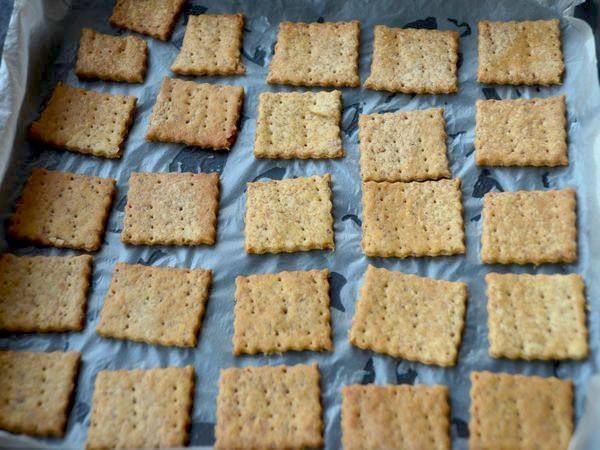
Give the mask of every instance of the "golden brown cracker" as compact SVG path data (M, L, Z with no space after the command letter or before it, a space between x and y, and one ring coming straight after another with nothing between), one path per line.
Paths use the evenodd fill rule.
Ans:
M169 39L176 22L178 16L187 0L116 0L115 4L110 20L110 24L115 27L123 29L127 29L165 41Z

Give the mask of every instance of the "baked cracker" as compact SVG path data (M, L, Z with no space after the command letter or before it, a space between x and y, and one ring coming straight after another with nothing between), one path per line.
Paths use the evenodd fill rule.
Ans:
M358 69L359 60L360 26L359 20L350 22L324 23L303 23L281 22L277 38L274 54L269 67L267 82L273 84L288 84L300 86L353 87L360 87L360 80Z
M195 270L146 266L138 264L118 263L115 267L112 280L101 312L97 332L104 337L123 339L168 346L195 347L197 343L197 338L209 293L213 271L200 269Z
M292 350L300 351L305 350L319 351L332 349L329 300L329 270L317 270L286 272L236 277L236 296L233 347L233 354L280 353Z
M255 135L254 154L256 158L282 158L286 159L297 158L301 159L314 158L336 158L344 156L341 135L342 97L340 91L318 92L264 93L260 94L257 122Z
M457 70L459 37L457 32L424 29L400 28L392 28L377 24L374 29L373 56L370 75L364 83L365 88L411 94L441 94L456 93L458 89Z
M89 176L66 172L57 172L36 168L32 172L16 205L16 210L10 220L8 232L11 237L41 245L95 251L100 248L115 189L115 179Z
M584 285L582 277L576 274L560 275L546 275L510 274L488 273L486 277L488 302L489 350L491 356L515 359L538 360L584 359L588 354L587 335L585 308Z
M110 18L110 24L116 28L126 29L153 37L160 40L167 41L170 37L176 22L178 16L187 0L116 0L113 12Z
M519 264L570 263L577 260L576 194L574 189L544 191L490 192L483 197L481 258L484 263Z
M573 401L572 382L552 377L546 378L535 376L512 375L504 373L471 372L471 411L469 446L470 450L483 449L532 449L542 447L546 450L567 450L573 430Z
M319 176L263 182L252 182L247 184L247 208L245 222L245 248L248 253L271 253L294 252L318 249L334 249L334 237L332 208L331 177L329 173L323 176Z
M54 91L49 101L38 120L32 123L28 133L29 138L50 146L75 152L110 158L120 158L126 137L133 120L136 104L136 97L117 94L102 93L74 87L59 82Z
M272 367L266 366L224 369L221 372L217 402L217 423L215 429L216 440L215 449L226 449L235 448L239 450L262 448L283 448L287 449L320 448L323 444L323 433L322 410L320 399L319 374L317 364L311 365L279 366Z
M21 257L10 254L5 254L0 257L0 330L12 332L36 332L40 333L51 332L80 331L84 328L87 298L92 261L90 254L72 257L42 256L31 257L25 256Z
M131 172L123 231L121 237L123 242L135 245L197 245L201 244L214 245L216 239L217 217L219 202L219 175L215 173L143 173Z
M153 141L179 143L202 148L229 150L236 142L244 92L242 87L203 83L199 83L165 77L155 103L146 136L148 140Z
M187 445L194 391L194 368L190 366L141 370L132 370L100 371L96 378L92 402L92 410L86 445L86 450L103 450L109 448L161 448L182 447Z
M10 432L39 436L62 437L65 431L73 393L75 389L80 359L80 354L76 352L34 352L0 351L0 428Z
M447 387L439 385L435 386L350 385L342 388L342 440L344 450L416 449L450 450L450 424L449 415L450 411Z
M442 107L430 109L391 113L359 115L360 163L362 181L413 181L434 180L450 177L447 153L445 123Z
M363 191L362 200L363 205L362 246L364 253L368 256L397 257L451 255L464 253L465 249L460 184L460 179L405 183L365 182L362 187Z

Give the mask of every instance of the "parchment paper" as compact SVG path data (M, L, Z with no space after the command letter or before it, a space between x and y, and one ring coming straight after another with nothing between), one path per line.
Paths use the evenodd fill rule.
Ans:
M302 1L292 0L222 1L189 1L170 41L165 43L149 38L149 72L143 85L79 81L73 71L81 28L87 26L112 34L123 34L107 24L114 1L16 0L0 69L0 162L2 219L6 220L30 170L38 166L118 179L118 191L101 251L94 255L94 271L85 330L81 333L0 336L0 348L27 350L76 350L82 352L83 363L65 440L35 440L0 432L0 446L49 446L81 448L86 437L94 378L99 370L193 364L197 374L190 445L210 447L214 442L214 428L219 369L231 366L318 362L322 376L326 448L340 448L340 387L352 383L440 383L450 386L453 446L465 450L468 437L469 373L476 369L572 378L575 384L577 422L587 426L579 430L574 449L599 449L598 419L599 388L595 389L586 418L581 420L591 376L598 371L600 330L599 212L599 94L593 36L587 24L570 16L574 1L477 1L458 0L404 1ZM280 21L336 21L361 19L360 79L368 76L372 50L373 25L380 24L457 30L461 33L458 95L424 96L395 95L358 89L343 89L343 141L348 155L341 160L309 161L257 160L252 154L258 94L263 91L288 91L305 89L267 85L265 79ZM443 105L447 124L449 156L453 177L461 177L468 253L463 256L409 259L365 258L360 249L361 208L356 121L360 113L408 110ZM239 138L231 153L204 151L179 145L148 143L143 138L162 77L174 75L168 70L182 43L187 16L201 13L242 12L246 18L243 48L246 76L191 79L245 86L245 102ZM457 367L446 369L402 361L349 347L347 335L362 278L368 263L419 275L468 282L470 294L464 334ZM486 299L483 278L488 271L550 273L579 272L586 278L591 355L585 362L528 362L491 359L488 355ZM94 330L115 262L119 261L178 267L213 268L214 281L197 348L185 350L100 338ZM237 275L313 268L330 268L334 353L290 353L268 357L232 357L234 280ZM546 189L576 186L578 192L579 252L578 264L539 267L485 266L479 262L481 197L490 190ZM218 243L213 247L127 247L119 241L130 171L219 171L222 190L218 224ZM309 252L274 256L246 255L243 250L245 186L248 181L329 173L333 176L336 252ZM556 169L485 169L476 167L473 159L474 105L477 98L542 97L567 94L570 166ZM53 150L23 141L26 127L36 118L58 80L98 91L137 95L139 108L121 160L109 160ZM488 87L476 83L476 24L479 19L508 20L538 19L560 17L567 74L563 86L550 88ZM2 248L22 254L66 255L71 251L28 247L2 239Z

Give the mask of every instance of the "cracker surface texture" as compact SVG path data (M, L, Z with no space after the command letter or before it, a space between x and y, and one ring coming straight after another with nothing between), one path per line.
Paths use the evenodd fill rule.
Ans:
M189 16L181 49L171 67L172 72L184 75L240 75L245 73L245 69L241 59L241 52L244 24L244 17L240 14L225 14L219 15L204 14L196 16Z
M0 330L12 332L58 332L82 330L85 322L85 315L92 261L92 256L86 255L71 257L19 256L5 254L0 257Z
M371 89L412 94L433 94L454 93L458 91L457 69L458 53L458 33L454 31L392 28L378 24L374 29L373 55L370 75L365 82L364 87Z
M278 449L291 449L320 448L323 444L323 433L322 410L320 399L319 372L316 364L312 365L278 366L271 367L267 366L223 369L221 372L217 402L217 423L215 429L216 441L215 448L221 450L234 448L241 450L261 448Z
M360 163L361 177L363 181L415 181L434 180L451 177L447 157L445 122L442 108L391 113L360 115L359 119Z
M517 264L570 263L577 259L576 197L574 189L561 189L563 190L506 192L500 193L492 192L485 195L483 202L483 213L481 257L484 263Z
M572 382L552 377L548 378L487 372L471 372L471 403L469 448L473 450L486 449L530 449L539 448L541 443L545 450L567 450L573 430L573 401Z
M365 275L349 336L351 343L357 347L403 359L442 366L451 366L456 363L463 328L468 293L466 283L432 279L379 268L369 265Z
M585 309L584 283L582 277L576 274L562 275L549 275L507 274L489 273L486 277L488 302L489 354L497 358L503 357L512 359L543 360L582 359L588 355L587 333Z
M564 96L544 98L500 100L478 100L476 106L475 156L478 166L551 166L568 165L566 104Z
M83 28L82 31L75 70L78 77L83 78L99 79L110 81L134 83L143 83L147 67L147 44L144 40L134 36L126 36L120 37L103 34L89 28Z
M342 96L340 91L324 92L261 93L260 97L254 147L254 155L258 158L282 158L286 159L297 158L301 159L314 158L335 158L344 156L341 135Z
M203 83L199 83L165 77L152 112L146 138L151 141L178 143L196 147L220 150L229 150L236 143L238 132L238 125L243 101L244 91L242 87Z
M478 25L478 81L482 83L497 84L528 85L556 85L561 84L564 67L563 56L561 48L561 40L560 23L558 19L550 20L497 22L485 21L480 21Z
M233 354L280 353L292 350L300 351L305 350L319 351L332 349L330 318L329 270L317 270L286 272L236 277L236 296L233 347Z
M10 220L8 232L13 238L41 245L92 251L98 250L101 245L106 223L115 191L115 179L95 177L65 172L57 172L36 168L32 172L16 205L16 210Z
M359 87L360 79L358 71L360 24L357 20L352 22L322 23L302 23L282 22L279 29L275 51L269 67L267 82L273 84L287 84L301 86L347 87Z
M126 29L153 37L157 39L165 41L169 39L173 30L178 16L187 0L116 0L114 9L110 19L110 24L116 28Z
M29 139L54 147L80 153L109 158L120 158L126 137L133 120L136 104L136 97L117 94L102 93L73 87L59 82L50 99L37 121L33 122L28 132Z
M96 378L92 402L92 410L86 445L86 450L103 450L109 448L161 448L182 447L187 445L194 391L194 368L190 366L142 370L134 370L100 371Z
M450 411L447 387L438 385L434 386L350 385L342 388L342 441L344 450L416 449L450 450Z
M363 202L362 246L364 253L368 256L397 257L451 255L464 253L465 251L460 183L459 179L405 183L369 182L363 183L362 204Z
M212 280L212 271L200 269L192 270L118 263L115 268L110 286L100 316L100 320L97 330L101 336L169 346L195 347Z
M216 239L217 219L219 200L219 175L215 173L206 174L180 173L143 173L131 172L123 231L121 236L123 242L135 245L214 245Z
M334 237L332 208L331 175L327 175L265 182L252 182L247 184L247 209L245 221L245 248L248 253L271 253L294 252L318 249L334 249Z
M72 397L75 387L79 366L80 354L76 352L30 352L0 351L0 428L13 433L21 433L37 436L62 437L65 431Z

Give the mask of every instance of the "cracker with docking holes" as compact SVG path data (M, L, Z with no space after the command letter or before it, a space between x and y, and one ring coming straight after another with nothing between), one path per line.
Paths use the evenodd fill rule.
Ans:
M187 0L116 0L112 14L109 21L112 26L123 29L127 29L165 41L169 39L173 30L178 16Z

